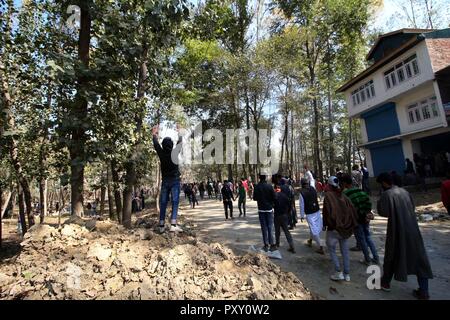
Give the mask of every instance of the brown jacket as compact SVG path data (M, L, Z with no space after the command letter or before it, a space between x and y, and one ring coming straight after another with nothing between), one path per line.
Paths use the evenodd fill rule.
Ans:
M353 233L357 225L357 212L349 198L345 196L342 192L338 191L330 191L326 192L323 205L323 223L327 228L327 230L335 230L345 239L349 238Z

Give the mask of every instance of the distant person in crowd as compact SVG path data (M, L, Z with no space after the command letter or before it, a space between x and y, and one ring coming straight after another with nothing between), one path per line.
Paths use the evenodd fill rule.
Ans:
M324 228L327 230L326 239L327 246L330 253L331 258L334 265L335 273L330 276L331 280L338 281L344 280L348 282L350 281L350 262L348 244L348 240L352 235L357 225L357 214L355 209L349 198L345 196L340 188L338 177L332 176L327 180L332 190L326 193L323 205L323 218ZM343 274L341 268L339 259L336 253L336 249L338 242L342 253L343 263Z
M250 181L249 184L248 194L250 199L250 200L254 200L253 199L254 186L253 182Z
M412 162L409 158L407 158L405 159L406 163L406 167L405 174L415 174L414 166Z
M184 193L185 191L185 195L186 195L189 202L189 204L192 208L192 187L191 183L186 183Z
M352 180L352 183L355 188L362 189L362 183L363 175L361 171L360 172L359 167L358 165L354 165L352 168L351 176Z
M369 177L369 172L366 166L361 165L361 171L363 176L362 179L362 190L370 195Z
M295 191L293 185L293 180L288 177L285 178L285 179L280 182L283 184L287 184L287 185L289 192L290 208L289 213L290 211L289 219L289 223L290 229L294 229L295 228L298 221L295 203Z
M196 184L194 183L192 184L191 185L191 204L193 209L195 209L195 205L198 205L197 193L198 189Z
M228 209L230 213L230 218L233 219L233 201L235 200L233 196L233 193L227 180L224 180L223 187L222 185L221 192L221 199L222 197L224 207L225 215L226 220L228 220Z
M140 193L141 205L141 210L144 210L145 208L145 194L144 189L141 189Z
M239 216L240 218L243 214L243 216L246 217L246 191L242 181L239 184L239 189L238 187L239 193L238 203L239 213L240 211Z
M389 219L388 220L383 269L383 276L381 280L381 288L386 291L390 291L390 285L392 278L398 281L407 282L407 275L416 275L419 285L419 289L413 291L413 295L419 299L429 299L428 279L432 279L433 275L417 221L413 200L410 194L404 189L393 185L392 176L388 173L383 173L378 176L377 181L382 187L383 191L377 204L378 214Z
M340 168L336 168L336 177L339 178L343 173L343 172Z
M162 234L165 230L165 225L166 211L170 194L173 196L171 200L172 204L171 226L169 230L171 232L181 232L182 230L177 224L177 219L179 202L180 188L180 173L178 165L173 162L172 152L178 153L180 149L182 136L180 135L176 148L174 149L174 143L170 137L165 137L163 140L161 146L158 140L159 126L155 126L152 130L153 138L153 144L160 160L161 171L162 177L160 197L160 213L159 230ZM179 130L178 125L176 130Z
M222 201L222 190L223 186L221 182L219 181L218 181L217 185L216 200L218 195L219 199L219 201Z
M288 251L295 254L295 251L292 237L289 231L288 225L288 221L290 213L291 207L290 192L289 187L285 184L281 185L277 185L275 189L276 193L276 199L274 205L274 217L275 237L276 247L279 248L280 246L280 242L281 228L285 234L287 241L289 245Z
M202 181L201 181L198 188L200 196L200 199L203 200L204 200L205 188L204 182Z
M265 175L259 175L259 183L255 186L254 191L253 199L257 202L259 219L261 227L263 239L264 247L263 246L264 251L275 251L276 248L273 237L273 229L274 221L273 210L274 204L276 200L275 190L271 184L267 183Z
M441 189L441 199L444 206L447 210L447 212L450 216L450 172L448 173L447 174L447 178L446 180L442 182Z
M91 202L88 202L87 207L86 207L88 211L88 215L91 216L92 214L92 206Z
M357 212L357 219L358 225L355 231L355 237L364 255L364 260L361 262L367 265L375 264L379 264L379 256L375 245L371 237L370 228L370 222L373 218L373 215L371 211L372 207L371 201L367 193L358 188L352 186L352 178L347 174L343 174L340 181L344 193L351 201ZM370 256L370 251L372 254L372 259Z
M316 182L316 188L315 188L320 199L320 201L322 201L324 196L324 190L325 192L324 186L321 180L318 179ZM303 182L302 184L302 189L303 187Z
M321 239L320 237L323 226L323 222L318 201L317 196L316 190L310 186L306 179L301 179L301 188L299 199L299 208L301 221L306 218L309 227L310 233L310 237L306 244L311 248L313 239L319 248L315 251L320 254L324 254L324 251Z
M309 169L307 165L305 165L304 168L304 176L308 181L311 187L315 188L315 181L314 177L312 173Z
M212 199L213 190L214 190L212 182L211 181L207 183L207 189L208 199Z
M394 185L399 186L397 187L402 187L403 185L402 181L402 177L398 174L397 173L396 171L392 171L391 174L393 181Z

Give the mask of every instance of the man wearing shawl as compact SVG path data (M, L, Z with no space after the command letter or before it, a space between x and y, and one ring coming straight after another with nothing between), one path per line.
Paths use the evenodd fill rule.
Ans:
M377 204L378 214L388 218L388 220L383 269L383 276L381 280L381 288L385 291L390 291L390 283L393 278L398 281L407 282L407 275L416 275L419 285L419 289L413 291L413 294L416 298L425 300L429 299L428 284L428 280L433 278L432 272L417 221L413 200L410 194L404 189L394 185L390 173L383 173L378 176L377 181L382 187L384 191L381 195L381 197Z

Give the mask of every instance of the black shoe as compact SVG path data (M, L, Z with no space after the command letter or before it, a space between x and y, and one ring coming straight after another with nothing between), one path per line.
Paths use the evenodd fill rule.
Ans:
M290 246L288 250L287 251L292 253L296 253L296 252L293 246Z
M270 245L270 249L269 249L271 252L276 251L279 249L275 246L277 245Z
M268 245L264 245L263 250L263 251L268 252L269 250L269 246Z
M428 300L430 299L429 295L424 293L419 289L415 290L413 290L413 296L419 300Z

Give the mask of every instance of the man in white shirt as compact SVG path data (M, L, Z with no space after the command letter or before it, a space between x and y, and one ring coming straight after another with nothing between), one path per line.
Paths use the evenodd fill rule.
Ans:
M304 166L305 174L304 172L305 177L306 178L310 186L315 189L316 187L315 183L315 179L314 179L313 175L306 165Z

